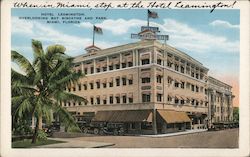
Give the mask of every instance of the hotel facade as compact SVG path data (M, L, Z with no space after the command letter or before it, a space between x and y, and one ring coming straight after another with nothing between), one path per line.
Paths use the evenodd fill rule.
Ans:
M86 48L86 53L74 58L74 69L85 74L78 82L68 86L66 90L85 98L88 102L84 103L74 102L64 102L62 105L75 116L78 121L86 121L90 120L100 122L123 123L126 127L126 132L130 133L153 134L174 132L189 129L205 129L214 122L225 121L232 121L232 100L233 96L231 90L232 87L214 78L208 76L209 69L201 63L187 54L168 45L164 44L153 38L149 39L145 38L140 41L105 49L101 49L93 45ZM149 30L145 30L139 33L140 36L155 36L156 32Z

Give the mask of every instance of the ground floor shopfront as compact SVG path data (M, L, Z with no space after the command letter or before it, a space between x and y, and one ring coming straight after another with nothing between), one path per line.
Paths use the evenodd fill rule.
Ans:
M86 113L80 116L76 116L79 122L80 121L85 119L84 115L86 115L86 118L89 119L89 115L93 115L92 122L98 123L102 123L106 124L109 123L116 123L123 124L125 133L132 134L162 134L183 131L193 129L202 129L206 128L206 115L204 114L193 113L189 113L181 111L177 111L164 109L146 109L141 110L131 110L97 111L95 114L91 113Z

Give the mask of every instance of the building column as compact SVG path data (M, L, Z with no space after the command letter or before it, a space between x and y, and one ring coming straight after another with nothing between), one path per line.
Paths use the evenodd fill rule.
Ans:
M138 49L136 49L135 52L135 66L139 66L139 56Z
M107 65L107 71L109 71L109 57L107 55L106 59Z
M82 61L81 64L81 72L84 73L84 65Z
M119 60L120 64L119 62L120 68L121 70L122 66L122 55L123 54L119 53Z
M135 51L137 50L133 50L132 52L132 56L133 66L136 66L136 53L135 55L136 52Z
M94 58L93 62L94 68L94 73L96 73L96 60Z
M156 114L156 109L153 109L153 113L151 114L153 114L152 119L152 124L153 134L155 134L156 136L157 132L157 127Z

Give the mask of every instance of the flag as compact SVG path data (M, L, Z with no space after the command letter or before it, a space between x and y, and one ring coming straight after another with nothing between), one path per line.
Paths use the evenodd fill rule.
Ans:
M94 32L98 34L103 34L102 29L103 28L97 27L94 25Z
M157 12L155 12L148 10L148 17L151 18L158 18L158 16Z

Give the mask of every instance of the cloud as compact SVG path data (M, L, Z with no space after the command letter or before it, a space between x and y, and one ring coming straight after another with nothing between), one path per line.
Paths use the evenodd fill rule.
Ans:
M84 52L84 48L92 44L92 39L90 38L80 38L80 37L67 34L65 32L61 32L47 25L34 21L27 21L21 20L16 17L12 17L12 33L15 34L20 34L24 36L28 37L31 39L35 39L44 42L44 48L49 45L52 44L60 44L65 46L67 50L66 53L71 56L75 56L80 54ZM116 44L115 42L100 41L96 41L97 45L102 48L107 48ZM23 49L27 49L27 46L24 46ZM18 48L21 49L20 45Z
M227 21L220 20L216 20L212 22L208 25L210 25L216 27L216 26L220 27L229 28L234 28L239 29L239 25L234 25L230 23Z
M122 19L112 20L114 19L107 19L109 20L104 20L104 21L100 23L96 23L95 25L100 27L104 29L112 32L112 34L117 35L122 35L127 33L129 29L138 27L146 24L146 21L135 19L126 20ZM77 26L85 28L89 28L93 26L94 25L89 22L83 22L78 25Z

